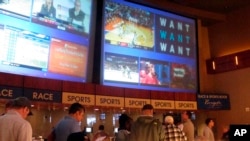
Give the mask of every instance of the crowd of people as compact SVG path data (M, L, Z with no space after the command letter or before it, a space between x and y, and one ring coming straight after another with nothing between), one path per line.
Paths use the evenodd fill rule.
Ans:
M158 119L154 117L154 107L150 104L145 104L142 108L140 116L134 121L128 114L124 113L119 116L119 124L118 133L115 134L115 141L195 141L195 132L194 125L190 118L191 118L191 111L184 111L181 115L182 120L181 124L177 125L173 116L169 115L165 116L163 123ZM32 141L32 128L30 123L26 120L27 116L34 115L31 111L31 102L25 97L18 97L18 98L9 100L6 104L5 111L0 117L0 141ZM94 135L92 140L82 128L79 123L83 120L85 112L85 108L82 104L78 103L74 103L69 107L68 114L61 119L56 125L51 132L47 138L47 141L109 141L111 136L107 133L105 131L104 125L100 125L97 132ZM205 121L206 126L204 127L203 132L202 141L215 141L213 129L215 122L213 118L207 118ZM222 136L223 141L228 141L228 130L224 132L223 137Z
M32 141L32 128L30 123L26 120L25 120L30 113L32 113L31 110L31 104L29 100L25 97L19 97L6 103L6 107L5 112L1 117L0 115L0 141Z

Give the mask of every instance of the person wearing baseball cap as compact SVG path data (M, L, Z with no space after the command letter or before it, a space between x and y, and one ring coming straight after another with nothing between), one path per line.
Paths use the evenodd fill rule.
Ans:
M5 105L5 112L1 115L4 115L6 113L8 113L6 112L12 108L14 103L14 99L11 99L7 101ZM34 115L33 114L31 110L30 111L28 114L28 116Z
M32 128L30 123L26 120L25 120L27 117L31 112L31 102L25 97L19 97L11 101L11 105L7 111L3 116L0 116L0 130L1 128L0 135L0 141L14 140L17 141L32 141Z

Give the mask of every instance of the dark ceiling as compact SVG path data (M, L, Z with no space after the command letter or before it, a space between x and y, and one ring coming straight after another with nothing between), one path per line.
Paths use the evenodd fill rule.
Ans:
M180 5L189 7L194 8L211 12L213 12L221 14L228 14L228 13L250 5L250 0L167 0L165 1L171 2L176 4L180 4Z
M196 18L201 20L202 25L207 26L209 26L217 23L226 21L227 14L232 13L230 12L236 11L243 8L248 7L250 6L250 0L126 0L133 2L154 7L171 12L173 12L177 14L184 15L189 17Z
M227 14L228 14L234 11L250 6L250 0L144 0L142 1L148 2L157 7L161 8L184 15L200 19L203 26L209 26L219 22L222 22L226 20ZM135 0L133 1L137 1L139 0Z

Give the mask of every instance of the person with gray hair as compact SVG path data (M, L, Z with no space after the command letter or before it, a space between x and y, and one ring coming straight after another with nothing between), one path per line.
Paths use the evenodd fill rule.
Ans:
M174 124L174 118L171 116L166 116L165 119L165 141L187 141L187 137L186 137L184 132Z
M26 119L31 110L31 104L29 100L25 97L19 97L10 102L11 106L10 105L11 108L7 110L6 114L5 114L2 116L0 116L0 127L1 131L0 132L0 141L32 141L32 129L31 125Z
M165 123L168 124L174 124L174 120L172 116L166 116L165 119Z

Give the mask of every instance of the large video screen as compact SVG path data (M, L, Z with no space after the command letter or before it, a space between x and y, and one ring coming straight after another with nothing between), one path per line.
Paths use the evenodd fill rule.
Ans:
M166 91L181 92L189 92L196 93L198 88L197 78L197 53L196 20L157 9L148 7L127 1L123 0L105 0L103 9L104 13L103 20L102 51L102 60L101 66L102 70L101 74L102 78L101 83L105 85L141 89Z
M92 37L94 36L91 31L94 29L93 22L95 4L93 0L0 0L0 7L0 72L12 73L16 74L61 80L81 82L85 82L89 79L87 74L91 69L87 63L91 61L90 55L92 44Z

